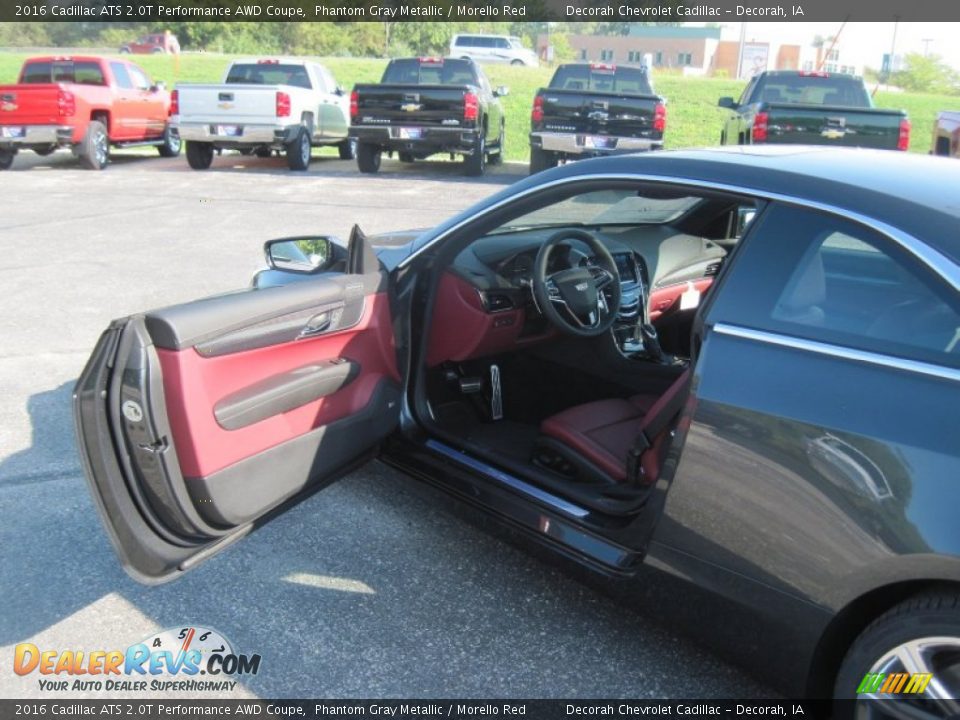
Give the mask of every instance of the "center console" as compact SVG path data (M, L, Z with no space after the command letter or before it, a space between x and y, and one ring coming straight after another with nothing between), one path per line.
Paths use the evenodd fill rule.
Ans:
M613 254L621 282L621 303L617 319L613 327L614 340L621 354L628 358L663 364L675 364L679 359L665 354L660 345L656 329L649 321L648 310L648 298L649 276L643 258L633 253L619 252Z

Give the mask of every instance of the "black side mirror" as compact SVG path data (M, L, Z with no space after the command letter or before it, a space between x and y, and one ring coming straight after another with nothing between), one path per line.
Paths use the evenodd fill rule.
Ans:
M320 272L332 265L335 259L334 245L330 238L325 236L311 236L307 237L283 238L266 241L264 245L265 259L270 268L281 271L308 274Z
M343 96L346 92L343 86L338 84L334 90L334 94L338 95L339 96Z
M494 97L504 97L509 95L509 87L502 85L494 89L493 92Z
M731 97L721 97L718 102L719 107L733 110L737 108L737 104L735 100Z

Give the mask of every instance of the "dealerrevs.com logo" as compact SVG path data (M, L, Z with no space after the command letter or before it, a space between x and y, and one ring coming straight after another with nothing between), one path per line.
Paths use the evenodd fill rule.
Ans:
M197 626L164 630L122 650L108 650L42 649L31 643L17 644L14 655L14 672L21 676L39 675L37 681L41 691L131 691L135 692L208 691L232 691L238 682L230 677L258 674L262 657L258 654L238 654L223 635L214 630Z

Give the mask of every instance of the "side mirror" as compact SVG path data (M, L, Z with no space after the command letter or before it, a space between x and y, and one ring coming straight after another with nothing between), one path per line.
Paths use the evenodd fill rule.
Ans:
M341 85L337 85L334 90L334 94L335 94L339 96L343 96L346 92L343 86Z
M509 87L501 85L494 89L493 92L494 97L504 97L509 95Z
M265 259L270 268L281 271L308 274L320 272L333 264L335 252L330 237L318 236L285 238L267 241L264 245Z
M732 97L721 97L718 102L719 107L733 110L737 108L737 104Z
M166 90L166 85L164 81L158 81L153 85L151 86L150 91L154 93L160 92Z
M742 237L751 221L753 220L756 214L756 209L752 207L747 207L741 206L738 210L737 224L735 237L740 238Z

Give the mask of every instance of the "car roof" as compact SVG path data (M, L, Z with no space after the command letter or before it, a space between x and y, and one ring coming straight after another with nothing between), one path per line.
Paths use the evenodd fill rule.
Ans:
M34 62L82 62L89 61L98 62L102 61L106 62L112 60L101 56L83 55L54 55L52 56L38 56L27 58L23 64ZM125 60L118 60L121 62L129 62Z
M953 159L887 150L788 145L757 145L640 153L583 160L534 175L489 198L489 205L498 202L518 191L561 179L601 175L648 176L666 181L673 179L703 183L704 189L729 188L751 194L780 196L839 209L841 213L864 216L893 227L916 238L960 266L960 162Z

